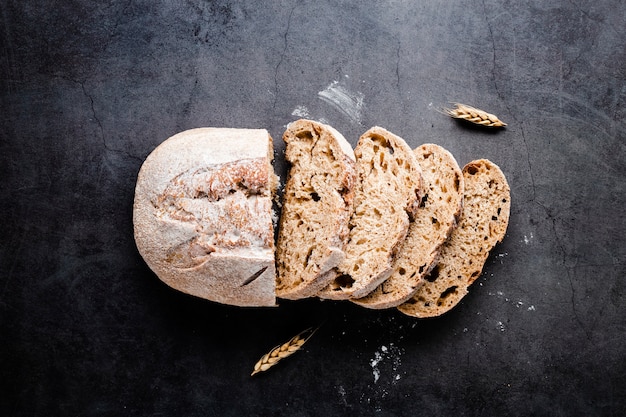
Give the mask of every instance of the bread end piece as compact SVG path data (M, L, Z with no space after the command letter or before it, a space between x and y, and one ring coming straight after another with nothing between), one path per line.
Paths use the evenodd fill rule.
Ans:
M510 188L502 171L497 165L486 159L471 161L463 169L465 185L464 207L458 225L441 249L439 261L427 277L423 285L410 300L398 307L401 312L414 317L423 318L439 316L449 311L468 293L468 288L480 275L490 252L496 244L504 238L509 221L511 200Z
M265 129L198 128L182 132L164 141L145 160L138 175L133 210L134 235L138 250L152 271L164 282L173 288L186 293L220 303L241 306L276 306L275 287L274 239L272 217L272 202L278 181L272 167L273 151L272 139Z

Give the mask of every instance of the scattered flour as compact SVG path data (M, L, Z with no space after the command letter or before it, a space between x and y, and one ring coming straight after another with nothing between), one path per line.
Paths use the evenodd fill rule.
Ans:
M310 114L308 108L302 105L300 105L295 108L291 114L291 115L302 118L308 118Z
M360 124L362 115L362 110L364 106L364 97L362 93L358 92L352 92L338 81L334 81L324 89L318 93L318 97L341 112L350 119L354 123Z
M381 368L384 364L385 369L390 367L392 375L390 378L392 384L394 384L402 378L398 370L401 364L401 356L403 351L392 343L388 345L390 346L382 345L379 350L374 353L374 357L370 361L370 365L372 368L372 372L375 385L381 377Z
M534 236L532 232L531 232L529 236L525 235L524 234L523 241L526 245L530 244L530 243L534 238Z

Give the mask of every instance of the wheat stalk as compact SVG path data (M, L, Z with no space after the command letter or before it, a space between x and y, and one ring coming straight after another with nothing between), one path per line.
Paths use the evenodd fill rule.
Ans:
M488 127L503 127L508 125L503 122L496 116L479 109L459 103L453 103L456 107L453 109L443 109L444 113L454 118L461 119L476 124Z
M274 348L269 352L261 357L261 358L255 365L251 376L267 370L277 364L281 360L291 355L300 349L317 330L317 328L308 328L295 336L285 343Z

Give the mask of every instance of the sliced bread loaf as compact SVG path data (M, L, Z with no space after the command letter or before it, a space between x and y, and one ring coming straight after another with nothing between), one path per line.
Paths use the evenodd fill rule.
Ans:
M278 182L272 166L273 152L272 139L266 130L251 129L201 128L181 132L162 143L146 158L138 174L133 211L134 235L138 250L148 265L162 281L176 289L189 294L222 303L243 306L275 306L275 281L274 236L272 218L272 201Z
M442 246L438 263L426 278L424 285L420 287L410 300L398 307L400 311L408 315L422 318L438 316L450 310L468 293L468 287L479 277L489 253L496 243L502 240L507 229L510 211L510 189L505 177L500 168L489 160L482 159L470 162L463 169L465 190L463 211L457 228L453 230L447 242Z
M345 250L346 258L339 266L330 272L333 276L332 282L318 294L321 298L336 299L360 298L366 295L388 277L392 271L392 263L400 246L406 237L411 219L418 208L421 190L421 172L413 152L403 139L380 127L374 127L362 135L355 149L357 165L357 183L355 189L355 208L350 220L349 240Z
M346 258L343 250L348 237L348 223L353 210L354 186L356 180L355 157L352 147L339 132L329 126L309 120L302 119L291 123L282 137L286 143L286 158L291 164L284 192L277 244L277 296L281 298L296 299L313 296L328 284L333 275L327 273Z
M462 209L464 184L462 172L455 159L446 149L434 144L424 144L413 151L421 168L424 185L424 194L419 208L411 225L407 236L393 264L393 271L390 277L365 297L351 300L355 303L368 308L381 309L398 306L409 299L424 282L424 276L428 274L435 263L441 246L447 239L455 226Z

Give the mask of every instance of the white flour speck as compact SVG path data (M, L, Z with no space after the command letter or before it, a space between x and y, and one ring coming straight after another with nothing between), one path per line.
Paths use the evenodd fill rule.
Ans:
M523 239L524 243L528 245L533 239L534 237L533 233L531 232L529 236L525 235L524 235Z
M504 324L500 321L497 322L498 327L501 332L504 332L505 330Z
M530 305L532 306L529 306L527 310L530 311L535 311L536 309L534 305Z
M374 383L378 383L382 376L381 368L386 369L390 367L395 376L391 376L391 383L394 384L400 379L400 375L397 371L401 364L401 358L402 350L392 343L387 346L383 344L379 350L374 353L374 357L370 361L370 365L372 368Z
M380 352L375 352L375 356L374 357L370 362L370 364L372 368L374 380L374 383L378 382L378 381L380 377L380 370L378 369L378 365L382 359L382 356Z
M291 115L303 118L305 118L309 117L309 111L306 106L300 105L296 107L291 114Z

